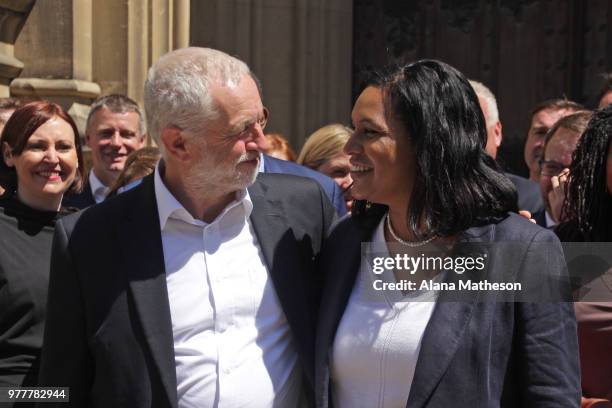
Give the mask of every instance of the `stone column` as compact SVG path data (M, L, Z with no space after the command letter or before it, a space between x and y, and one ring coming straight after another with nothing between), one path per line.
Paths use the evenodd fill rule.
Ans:
M16 58L14 54L14 45L25 23L36 0L26 0L20 1L4 0L0 0L0 97L6 97L10 96L9 86L11 81L15 78L19 76L24 67L23 62Z
M61 104L77 117L82 130L90 102L99 96L114 93L125 94L142 104L143 88L148 68L161 55L175 48L188 46L190 0L45 0L37 2L15 46L15 55L24 62L13 62L13 69L7 76L13 75L11 79L19 75L17 69L23 68L20 78L12 81L10 87L11 95L50 99ZM0 0L0 33L5 32L2 17L2 3L28 3L23 1ZM3 63L7 58L0 42L0 83L3 79Z
M30 99L47 99L60 104L72 114L82 135L83 134L88 104L100 94L101 90L99 85L93 81L92 46L92 0L46 0L37 2L31 13L15 46L15 55L24 62L24 68L19 78L14 79L10 84L10 95Z
M189 0L128 0L128 32L127 73L127 94L134 99L141 103L143 99L143 87L147 72L149 66L161 56L171 50L188 46L189 20Z
M319 127L332 122L349 123L351 107L352 48L352 0L264 0L258 1L236 0L200 0L191 2L191 14L195 23L191 25L191 41L193 45L216 48L237 56L247 62L263 84L264 94L264 103L272 112L267 130L281 132L289 139L294 148L300 148L307 136Z

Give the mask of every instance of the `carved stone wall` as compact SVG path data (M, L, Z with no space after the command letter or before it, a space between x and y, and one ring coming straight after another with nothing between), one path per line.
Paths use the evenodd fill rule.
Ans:
M522 152L528 124L528 113L534 105L547 98L565 96L593 107L600 82L598 74L612 70L612 31L608 28L612 22L612 3L604 0L585 1L577 0L417 0L405 1L381 0L355 0L354 74L353 99L358 94L362 69L384 65L389 62L408 62L426 58L436 58L455 66L467 76L485 83L496 95L504 128L504 140L498 157L511 171L526 175Z
M142 104L144 82L148 68L152 62L165 52L189 45L189 0L44 0L36 3L15 45L15 56L23 62L23 71L19 77L10 82L10 93L14 96L44 98L60 103L74 115L82 133L91 100L103 94L118 93L126 94ZM18 1L0 0L0 17L3 11L1 2L24 3Z
M235 0L200 0L191 2L191 44L198 46L213 47L237 56L247 62L263 84L264 104L272 111L267 131L281 132L289 139L294 148L299 149L308 135L319 127L332 122L348 123L350 118L351 102L352 0L259 0L255 1Z
M9 86L10 82L20 74L24 66L23 62L14 56L14 45L25 23L36 0L24 0L20 1L10 0L0 0L0 97L7 97L10 95Z

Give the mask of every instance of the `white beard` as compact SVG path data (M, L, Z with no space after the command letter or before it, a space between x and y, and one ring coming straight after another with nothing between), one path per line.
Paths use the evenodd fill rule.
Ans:
M258 166L252 171L239 170L237 166L241 163L259 157L259 153L244 153L233 163L229 163L222 161L215 162L209 157L204 158L195 164L184 177L184 184L187 190L196 195L202 197L214 195L222 195L244 189L254 182L258 173Z

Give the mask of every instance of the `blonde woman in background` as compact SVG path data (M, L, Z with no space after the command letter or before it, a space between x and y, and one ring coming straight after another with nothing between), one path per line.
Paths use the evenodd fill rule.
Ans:
M298 163L329 176L342 188L346 205L349 213L351 210L353 199L350 193L350 188L352 181L350 174L350 168L349 157L343 150L346 143L353 132L351 128L340 124L330 124L319 129L309 136L298 157L297 162Z

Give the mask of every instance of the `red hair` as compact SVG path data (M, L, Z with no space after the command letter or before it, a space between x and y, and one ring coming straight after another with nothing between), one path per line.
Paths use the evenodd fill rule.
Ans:
M281 134L277 133L272 133L264 135L268 143L268 147L265 152L265 153L273 155L273 153L279 153L283 156L289 161L295 161L296 157L288 142Z
M62 119L70 125L74 133L78 163L78 167L76 177L68 192L77 192L81 190L82 184L84 177L84 169L80 138L77 127L73 120L60 105L46 101L35 101L27 104L19 108L11 115L4 128L0 137L0 144L3 150L5 149L5 142L9 146L12 155L18 156L22 153L29 139L37 129L52 118L57 117ZM0 159L0 184L7 189L15 189L17 185L17 175L15 169L6 165L5 161Z

